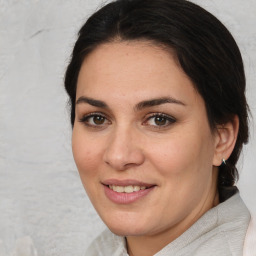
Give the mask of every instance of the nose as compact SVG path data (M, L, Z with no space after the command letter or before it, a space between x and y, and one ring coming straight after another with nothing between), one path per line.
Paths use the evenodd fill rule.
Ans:
M139 134L135 134L137 133L131 129L125 129L119 128L114 131L109 138L107 147L106 147L103 158L104 162L110 166L114 169L119 171L128 169L129 168L141 165L145 161L145 157L143 152L141 143L139 138Z

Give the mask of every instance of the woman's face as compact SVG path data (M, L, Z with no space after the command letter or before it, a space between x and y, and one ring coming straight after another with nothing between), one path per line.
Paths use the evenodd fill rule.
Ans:
M209 126L204 101L194 88L192 83L171 55L161 48L146 42L116 42L102 45L95 50L84 60L78 77L76 111L72 142L74 158L82 181L88 195L95 208L103 220L112 231L120 235L132 236L154 235L175 230L178 235L197 220L203 213L213 206L216 187L217 168L212 165L217 161L215 151L217 139Z

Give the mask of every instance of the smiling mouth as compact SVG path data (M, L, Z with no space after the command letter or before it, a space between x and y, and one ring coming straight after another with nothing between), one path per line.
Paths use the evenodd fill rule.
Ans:
M134 180L121 180L111 179L103 182L102 185L104 185L104 192L107 198L113 202L117 204L129 204L134 202L145 197L150 193L152 193L152 192L156 186L155 184L149 184Z
M108 185L109 188L114 191L120 193L129 193L138 192L138 191L147 189L147 187L145 186L132 185L124 186L112 185Z

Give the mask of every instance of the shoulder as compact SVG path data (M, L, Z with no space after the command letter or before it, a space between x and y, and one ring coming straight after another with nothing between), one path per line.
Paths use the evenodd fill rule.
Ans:
M189 255L198 256L214 256L218 255L223 256L242 256L244 242L250 219L250 213L240 197L239 192L238 192L222 203L207 212L195 223L179 237L160 251L156 256L172 255L179 256L185 256Z
M244 247L243 255L246 256L255 256L256 248L256 223L255 214L251 219L247 232L245 240Z
M86 251L86 252L85 256L128 256L127 252L126 251L125 240L123 237L117 236L110 231L109 230L105 230L93 241Z
M210 221L212 224L211 229L200 237L197 242L198 246L193 255L204 255L207 251L207 255L241 256L243 251L243 247L246 234L250 220L250 214L239 194L238 192L227 200L211 210L203 216L201 224L205 223Z

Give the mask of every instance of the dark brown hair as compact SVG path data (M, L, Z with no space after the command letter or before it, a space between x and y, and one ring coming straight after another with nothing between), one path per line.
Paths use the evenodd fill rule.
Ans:
M142 40L150 41L158 45L162 45L174 52L181 67L192 81L196 89L204 99L210 126L214 131L217 124L222 124L232 120L236 114L239 118L239 131L235 147L226 164L220 166L218 185L227 186L233 185L238 178L238 172L236 166L243 144L248 141L248 108L245 96L245 77L243 63L239 49L233 37L223 24L211 14L197 5L185 0L118 0L108 4L93 14L81 28L73 50L70 63L67 68L65 79L65 88L70 98L71 110L71 124L74 125L76 92L77 80L81 65L85 57L99 45L117 39L121 41Z

